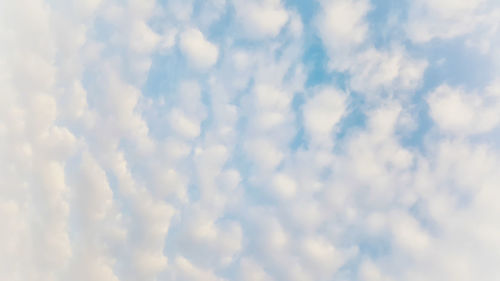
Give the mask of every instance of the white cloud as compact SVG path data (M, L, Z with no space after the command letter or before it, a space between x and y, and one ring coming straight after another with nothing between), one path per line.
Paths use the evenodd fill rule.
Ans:
M158 44L160 40L160 36L150 29L146 23L142 21L137 21L132 24L131 30L130 43L131 49L139 53L150 53Z
M282 151L274 144L269 140L262 138L258 139L247 141L246 150L249 158L253 160L257 164L259 168L266 170L273 170L279 165L282 160L284 156Z
M201 132L201 123L205 118L206 115L204 106L201 100L201 91L200 87L196 82L190 81L185 81L181 83L179 91L179 98L175 107L171 109L167 117L171 127L178 135L187 139L192 139L198 137Z
M427 66L427 61L414 59L409 56L404 49L397 48L387 51L380 51L373 48L370 48L365 51L360 53L350 61L347 67L352 76L351 78L350 85L353 90L364 93L369 97L380 91L393 92L409 90L413 90L419 86L422 80L424 72Z
M315 144L325 144L330 143L333 138L332 134L335 126L341 119L344 115L346 111L346 94L336 89L327 88L322 89L307 102L304 107L304 126L311 138L311 141Z
M184 31L180 34L180 48L183 53L187 58L190 64L199 69L205 69L209 68L214 65L217 61L218 57L218 50L217 46L205 39L204 35L199 30L194 28L191 28Z
M326 276L330 276L343 264L344 260L343 256L340 251L339 251L332 246L329 241L321 237L308 237L301 243L300 248L303 254L303 257L316 274L325 278Z
M207 281L221 281L225 279L217 278L215 274L208 270L201 269L196 267L192 264L186 258L182 257L177 257L175 260L175 276L174 280L198 281L206 280Z
M441 129L445 131L460 135L483 133L491 130L500 124L500 88L496 83L486 88L482 94L476 93L468 93L460 88L453 88L447 85L441 85L429 94L427 99L430 109L430 115Z
M373 281L390 280L494 280L500 260L499 149L497 143L500 109L498 81L482 89L463 80L464 87L443 84L427 94L403 98L420 86L430 53L404 45L463 36L468 46L482 46L480 56L491 55L495 33L495 4L490 1L416 1L409 4L415 11L391 5L391 9L410 14L409 20L433 19L414 26L417 36L407 43L398 30L380 42L369 11L381 12L375 2L347 0L322 1L312 16L291 2L273 0L237 1L212 0L193 7L194 1L88 1L71 4L60 1L21 1L0 1L0 222L0 258L0 280L187 280L300 281L347 280ZM317 85L309 71L308 41L318 30L329 57L328 81ZM428 115L436 124L431 130L418 122ZM180 53L190 65L176 64ZM217 46L206 39L209 33L217 39ZM398 16L392 26L405 25ZM429 112L421 109L427 101Z
M362 281L381 281L386 280L388 281L393 280L383 275L378 268L372 261L368 260L365 260L360 267L359 276Z
M321 39L326 49L330 59L329 65L332 70L347 72L350 76L349 86L354 90L363 93L369 98L374 98L379 96L381 92L392 94L397 92L413 90L419 86L425 69L427 65L426 61L412 58L405 49L393 43L390 48L375 48L370 41L370 33L367 15L371 8L367 1L341 0L343 1L321 1L322 11L316 16L316 25Z
M257 262L252 259L248 258L242 258L240 262L240 280L245 281L271 281L273 280L262 268Z
M297 189L297 185L294 180L287 175L282 173L281 173L274 175L272 182L272 184L273 192L280 198L288 199L296 195Z
M289 19L289 14L284 8L280 0L263 0L251 1L237 0L233 2L236 12L236 16L238 20L242 25L245 32L249 37L259 39L277 36Z
M342 0L340 1L322 1L321 5L322 8L317 19L317 26L324 44L329 48L343 52L347 52L351 49L354 49L361 44L364 43L368 35L368 25L364 19L366 14L370 9L369 2L364 0Z
M201 130L200 127L200 123L197 119L192 119L183 112L179 110L172 110L169 118L170 124L174 130L182 136L190 139L199 136Z

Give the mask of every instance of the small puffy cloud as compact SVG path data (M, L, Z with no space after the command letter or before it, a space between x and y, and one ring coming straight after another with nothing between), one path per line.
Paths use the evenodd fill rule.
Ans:
M272 170L276 168L280 163L284 157L283 153L278 146L268 139L264 138L258 138L253 140L249 140L246 144L245 148L249 158L256 164L258 168L265 170Z
M350 0L332 1L326 0L321 2L322 9L318 16L316 24L324 44L329 48L341 51L348 51L349 48L355 48L366 40L368 33L368 25L365 19L366 14L370 8L369 2L365 0Z
M178 31L177 29L172 27L169 27L164 29L158 44L158 48L162 51L166 51L172 47L176 44L176 38Z
M327 143L331 141L334 127L339 122L346 112L346 94L337 89L329 88L322 89L308 101L304 106L303 115L304 113L304 127L310 136L313 143Z
M352 90L363 93L368 97L378 97L382 92L389 93L412 90L419 86L427 65L427 61L412 58L403 47L394 44L388 48L375 48L370 41L370 33L367 15L371 8L369 1L359 0L344 0L340 1L321 1L322 10L316 17L316 25L320 37L330 58L329 66L332 70L345 72L350 75L349 85Z
M440 86L430 93L427 99L430 109L430 114L439 127L444 131L460 135L483 133L491 130L500 124L500 88L497 83L486 88L482 94L478 93L471 93L459 88L453 88L445 84Z
M143 21L136 21L132 24L130 38L130 43L131 49L139 53L150 53L157 46L161 39L160 35L151 30L151 28Z
M281 110L287 107L291 101L289 96L285 93L276 88L269 85L261 84L255 86L255 92L257 104L258 108L273 110Z
M238 0L233 3L235 8L237 20L241 23L245 32L249 37L259 39L277 36L288 21L289 15L283 6L280 0L262 0L252 1Z
M242 258L239 265L240 266L239 271L239 280L246 281L271 281L273 280L259 264L254 260L250 258Z
M196 138L200 134L201 130L200 125L201 125L199 121L187 115L181 110L172 110L169 116L170 125L179 135L188 139Z
M179 45L182 52L186 57L191 65L199 69L205 69L209 68L214 65L217 61L219 52L217 46L207 40L200 30L194 28L190 28L180 33L180 40Z
M179 90L179 97L174 107L170 111L167 116L169 124L173 131L181 137L187 139L193 139L199 136L201 132L201 123L204 119L206 117L205 108L201 100L201 89L197 82L191 81L182 81Z
M377 265L375 264L370 260L366 260L361 264L358 275L361 281L382 281L386 280L389 281L393 279L383 275Z
M404 49L397 48L387 51L381 51L371 48L360 53L349 62L348 69L352 76L350 83L352 89L364 93L369 96L381 91L399 91L412 90L416 88L420 85L425 70L428 63L424 60L420 60L412 58L406 53Z
M252 118L256 130L266 131L286 124L290 119L290 111L291 95L287 92L273 86L266 84L259 84L254 87L253 95L254 107L253 110L257 111Z
M217 224L211 216L212 210L203 210L195 208L195 211L184 218L182 227L182 231L176 240L180 251L184 253L186 257L193 261L206 266L209 265L212 267L223 267L232 263L237 255L242 249L243 235L241 226L238 223L225 221ZM210 200L216 199L214 195Z
M429 251L432 242L431 238L422 228L419 224L414 218L410 216L397 214L392 219L392 233L394 240L393 240L398 249L402 250L406 252L411 256L418 256L424 253Z
M203 280L210 281L223 281L224 279L218 277L212 272L210 270L199 268L194 265L187 259L181 256L175 259L175 275L174 280L199 281Z
M279 198L284 199L288 199L295 196L295 195L297 191L297 183L289 176L283 173L278 173L280 174L277 174L273 177L271 187L273 190L272 192Z

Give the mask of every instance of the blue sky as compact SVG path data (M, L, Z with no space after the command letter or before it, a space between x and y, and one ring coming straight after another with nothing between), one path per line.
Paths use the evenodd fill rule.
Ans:
M337 281L497 280L500 257L500 208L500 79L499 24L500 6L496 0L387 0L124 0L0 0L0 223L0 280L153 281Z

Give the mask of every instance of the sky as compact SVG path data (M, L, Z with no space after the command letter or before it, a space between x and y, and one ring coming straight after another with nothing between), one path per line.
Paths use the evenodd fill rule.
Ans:
M0 0L0 280L19 281L383 281L500 281L500 43L500 1L494 0L38 0Z

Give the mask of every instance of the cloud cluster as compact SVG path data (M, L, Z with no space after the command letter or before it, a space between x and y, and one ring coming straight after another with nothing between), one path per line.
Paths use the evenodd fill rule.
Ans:
M0 212L0 280L82 280L272 281L491 280L496 280L500 258L500 212L497 201L500 195L500 87L495 72L500 68L500 56L493 46L498 41L498 3L487 0L461 1L412 1L403 5L387 5L386 1L350 0L286 1L282 0L130 1L106 0L68 1L0 1ZM436 58L434 45L452 46L448 59L464 62L463 49L473 54L478 61L490 61L480 82L460 81L460 69L446 69ZM325 54L317 63L316 49Z

